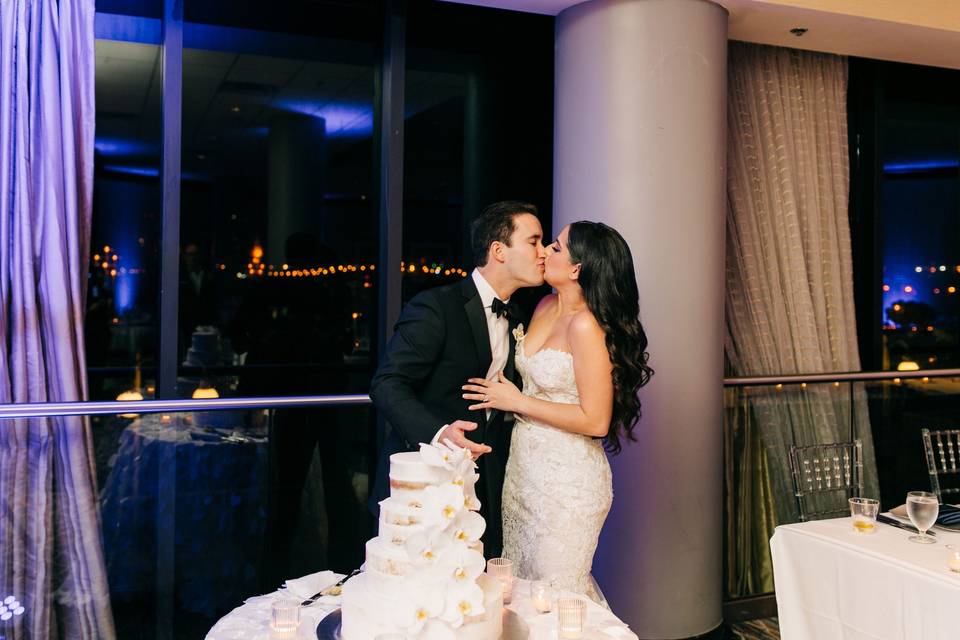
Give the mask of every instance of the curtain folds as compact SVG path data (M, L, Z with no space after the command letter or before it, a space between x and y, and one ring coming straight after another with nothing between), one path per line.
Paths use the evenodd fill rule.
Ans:
M0 333L0 402L60 402L86 399L83 321L93 183L94 103L94 0L5 0L0 3ZM91 433L85 418L61 418L0 421L0 596L12 595L24 605L24 613L4 623L2 634L9 638L70 638L111 639L115 637L102 550Z
M804 51L731 42L728 69L728 194L725 352L731 374L739 376L855 371L860 369L853 301L852 264L848 209L849 166L846 109L846 58ZM728 406L738 407L727 419L727 466L735 470L727 474L727 590L731 597L773 591L768 541L775 525L797 520L787 460L788 446L851 440L851 435L864 441L866 495L879 496L865 394L861 386L812 385L808 387L752 388L728 391Z

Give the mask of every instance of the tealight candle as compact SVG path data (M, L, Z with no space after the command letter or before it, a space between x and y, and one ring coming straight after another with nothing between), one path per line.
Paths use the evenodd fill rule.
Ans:
M271 640L296 640L299 629L299 601L291 598L281 598L271 603L271 609L270 636Z
M531 598L534 608L541 613L546 613L550 611L552 606L553 590L551 583L544 581L534 581L530 583Z
M947 557L948 567L955 572L960 572L960 547L953 545L946 545L948 552L948 559Z
M586 613L586 602L579 598L560 598L558 601L558 615L559 637L568 640L578 640L582 637Z
M512 563L509 559L503 558L491 558L487 564L487 573L500 581L502 588L503 603L508 605L511 601L513 584Z

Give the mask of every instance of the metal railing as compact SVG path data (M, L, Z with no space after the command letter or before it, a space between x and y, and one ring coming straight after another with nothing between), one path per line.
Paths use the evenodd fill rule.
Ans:
M335 395L328 396L255 397L239 398L154 400L132 401L102 401L43 403L0 404L0 419L86 415L174 412L185 411L208 411L238 409L266 409L360 405L370 404L369 395Z
M960 377L960 369L930 369L932 370L900 371L850 372L843 372L816 374L805 374L770 376L754 376L725 378L723 383L725 387L764 386L784 384L848 382L861 382L918 378L951 377Z
M189 411L207 411L239 409L270 409L304 407L327 407L371 404L369 396L364 394L347 395L225 398L215 399L184 399L129 401L98 401L76 402L0 404L0 419L65 416L76 415L103 415L127 413L151 413ZM724 378L723 387L769 386L776 385L855 382L951 377L960 377L960 369L933 369L913 371L838 372L834 373L736 377Z

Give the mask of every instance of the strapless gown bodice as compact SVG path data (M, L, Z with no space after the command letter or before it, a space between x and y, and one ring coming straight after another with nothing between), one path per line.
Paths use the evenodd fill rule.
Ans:
M612 503L612 478L609 464L601 440L563 430L522 415L517 414L505 476L502 507L503 513L504 556L514 561L517 576L527 579L551 580L557 588L585 594L598 600L602 600L591 577L591 567L600 531ZM515 364L522 377L524 395L560 404L579 404L572 354L549 347L527 356L521 329L517 339Z

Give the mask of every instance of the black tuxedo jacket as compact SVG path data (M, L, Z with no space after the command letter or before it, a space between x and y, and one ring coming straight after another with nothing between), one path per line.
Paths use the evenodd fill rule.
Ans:
M421 442L429 443L440 428L457 420L477 422L478 429L467 434L471 440L489 445L493 451L479 457L477 493L487 526L484 538L484 552L487 557L499 557L501 550L501 496L505 467L509 451L512 422L505 421L502 411L492 411L489 420L485 411L469 411L467 407L476 402L463 399L461 387L472 377L485 378L492 359L486 318L481 299L472 278L468 276L458 283L427 290L414 297L404 308L371 383L370 395L374 404L392 427L382 449L370 502L371 510L378 515L377 503L389 496L389 456L396 452L418 450ZM509 353L504 372L506 377L516 381L514 366L515 343L513 331L519 319L509 318Z

